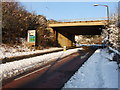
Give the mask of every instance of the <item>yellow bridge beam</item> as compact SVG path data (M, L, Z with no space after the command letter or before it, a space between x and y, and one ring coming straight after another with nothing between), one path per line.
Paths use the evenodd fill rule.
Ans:
M49 27L59 27L72 26L92 26L105 25L107 24L107 21L105 20L102 20L98 21L86 21L72 22L60 22L56 23L48 24Z

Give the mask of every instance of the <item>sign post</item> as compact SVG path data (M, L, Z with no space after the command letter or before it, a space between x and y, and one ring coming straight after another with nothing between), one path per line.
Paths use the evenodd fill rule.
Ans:
M36 30L28 30L28 36L27 40L30 46L31 44L31 46L34 45L35 47L36 37Z

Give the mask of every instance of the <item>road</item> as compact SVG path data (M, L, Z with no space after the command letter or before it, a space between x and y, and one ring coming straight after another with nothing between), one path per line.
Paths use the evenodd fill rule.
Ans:
M39 69L35 71L23 76L18 78L3 86L2 89L3 90L7 89L8 90L10 88L62 88L64 85L70 78L80 67L90 56L94 53L95 49L89 49L85 50L80 50L79 52L71 54L71 55L66 57L62 59L58 59L50 64L47 65L42 68Z

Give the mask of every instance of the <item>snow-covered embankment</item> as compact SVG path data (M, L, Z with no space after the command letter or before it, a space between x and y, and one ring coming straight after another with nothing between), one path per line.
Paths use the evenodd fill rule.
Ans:
M0 74L0 78L5 79L15 76L26 71L40 66L41 65L48 63L48 62L62 58L70 54L77 52L77 51L83 49L81 48L77 48L75 49L71 49L66 51L62 51L48 54L43 54L45 55L38 56L31 58L24 59L17 61L9 62L4 64L0 64L0 71L1 69Z
M20 47L18 48L10 47L6 45L0 45L0 60L4 59L5 58L12 58L16 57L30 55L36 54L40 53L38 54L43 53L51 52L57 50L62 50L62 48L58 48L56 47L47 49L39 50L31 50L26 47L26 48L18 46Z

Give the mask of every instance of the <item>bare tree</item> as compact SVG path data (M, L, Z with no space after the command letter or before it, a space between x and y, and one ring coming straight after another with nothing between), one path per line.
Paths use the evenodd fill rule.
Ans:
M3 38L3 42L12 43L19 42L19 38L24 31L25 30L27 30L28 26L27 20L28 16L28 14L26 10L22 8L18 2L2 2L2 22Z

